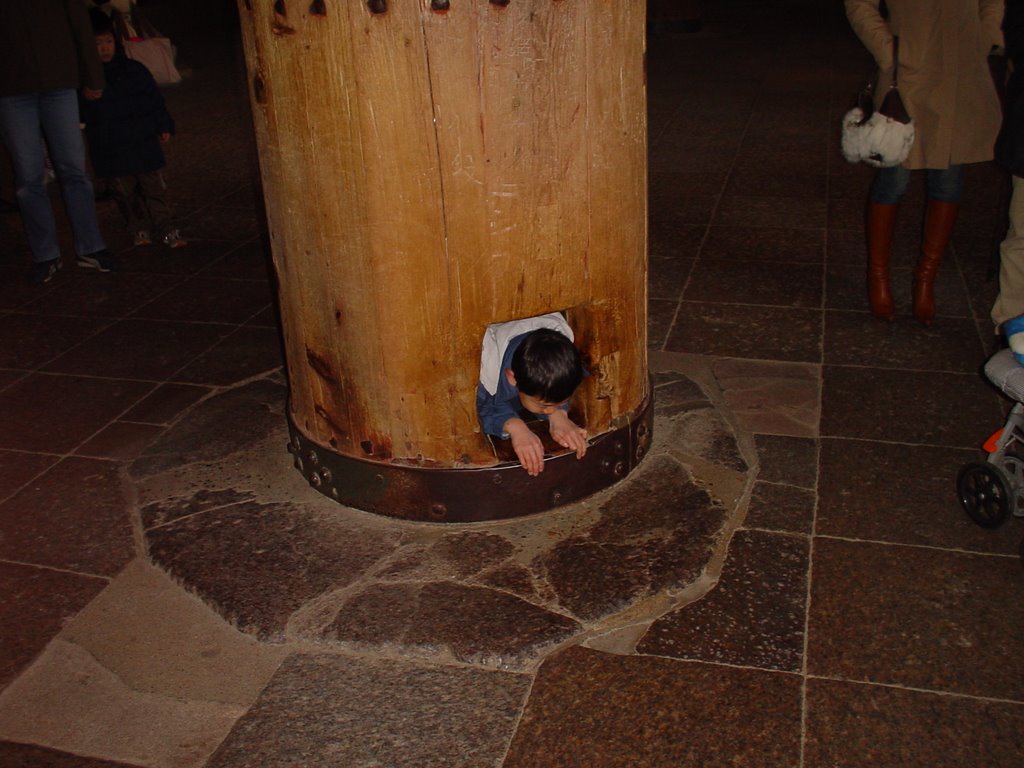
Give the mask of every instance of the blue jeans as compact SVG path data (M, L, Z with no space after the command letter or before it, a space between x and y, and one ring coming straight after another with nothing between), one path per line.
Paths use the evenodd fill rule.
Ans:
M55 219L45 183L44 137L59 182L66 211L71 224L76 255L92 254L106 247L98 225L92 184L85 171L85 149L80 128L77 95L75 89L59 89L0 98L0 136L10 152L15 178L15 193L34 261L39 262L59 258Z
M870 199L872 203L889 204L898 203L902 197L909 181L911 172L901 166L881 168L876 173L871 186ZM928 199L952 203L959 203L961 198L962 172L962 165L952 165L945 169L928 169L926 178Z

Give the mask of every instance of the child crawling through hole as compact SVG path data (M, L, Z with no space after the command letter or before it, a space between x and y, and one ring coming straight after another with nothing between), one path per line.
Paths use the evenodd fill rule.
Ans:
M543 471L544 448L541 439L533 433L520 414L525 411L547 421L552 439L561 446L575 451L578 458L583 458L587 449L587 432L568 418L569 401L585 374L580 352L573 343L573 332L562 315L554 312L542 316L489 325L485 333L481 357L480 380L477 390L477 413L486 434L509 440L518 459L529 475L534 476Z

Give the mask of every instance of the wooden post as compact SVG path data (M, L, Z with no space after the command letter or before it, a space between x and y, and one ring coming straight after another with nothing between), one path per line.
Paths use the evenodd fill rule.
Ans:
M483 519L535 511L572 499L556 490L578 467L560 457L549 461L541 480L501 465L476 420L475 401L481 339L486 325L564 309L591 374L573 402L596 438L641 424L650 406L646 350L646 110L644 54L645 0L239 0L270 238L277 278L290 389L290 418L296 462L314 485L343 502L382 513L425 519ZM506 510L500 497L485 512L456 511L423 473L444 471L443 488L459 483L459 472L500 471L506 489L535 481L545 500ZM578 464L599 462L601 451L594 451ZM634 459L647 448L626 446Z

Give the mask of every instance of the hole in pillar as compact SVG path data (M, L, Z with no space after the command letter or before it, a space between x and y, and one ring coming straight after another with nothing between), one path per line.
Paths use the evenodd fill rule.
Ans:
M363 451L368 455L373 455L373 443L369 440L363 440L360 444Z
M326 16L326 9L325 0L313 0L309 8L309 12L311 15L322 16Z
M566 308L541 315L502 320L489 324L481 331L480 357L478 361L481 374L476 390L482 392L483 407L477 410L478 423L498 462L519 462L509 440L501 438L498 433L499 427L491 413L507 414L509 405L531 431L541 439L546 457L562 454L570 451L554 441L550 434L548 414L529 410L523 399L511 391L513 398L500 404L501 395L510 393L505 371L511 367L512 360L525 335L541 329L554 331L568 338L577 336L567 319L577 313L579 308ZM570 420L580 427L586 428L585 410L578 398L580 385L570 392L568 413ZM543 408L550 404L541 397L529 397L525 402L532 406ZM584 369L584 382L587 374L587 354L574 342ZM551 347L541 344L538 348L542 349Z
M367 6L371 13L376 14L384 14L387 10L387 4L386 0L368 0Z

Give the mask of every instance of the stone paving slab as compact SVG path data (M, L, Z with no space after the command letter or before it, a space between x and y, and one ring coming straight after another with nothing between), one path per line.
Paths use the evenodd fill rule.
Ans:
M14 758L32 766L93 765L88 761L65 763L60 755L65 753L158 768L184 768L201 765L253 702L287 654L282 647L264 644L235 630L151 565L136 560L69 623L43 653L0 697L0 738L32 743L53 751L40 754L15 750ZM19 765L6 762L0 747L0 765Z
M91 758L50 749L33 745L10 742L0 742L0 764L8 768L142 768L124 763Z
M531 695L503 768L536 768L540 766L584 766L591 768L710 766L741 765L750 768L775 768L799 764L802 679L796 675L639 656L617 656L574 647L548 658L537 674Z
M206 768L237 768L257 765L278 768L376 768L380 766L414 766L418 768L500 766L530 686L530 677L511 673L467 668L430 668L399 660L355 658L337 655L297 655L287 659L258 701L240 722L211 759Z
M84 648L58 639L51 642L41 658L0 694L0 739L31 744L56 745L66 752L153 768L200 768L246 708L241 705L210 702L183 701L173 696L134 691L115 675L98 663ZM159 724L158 732L154 732L154 724Z

